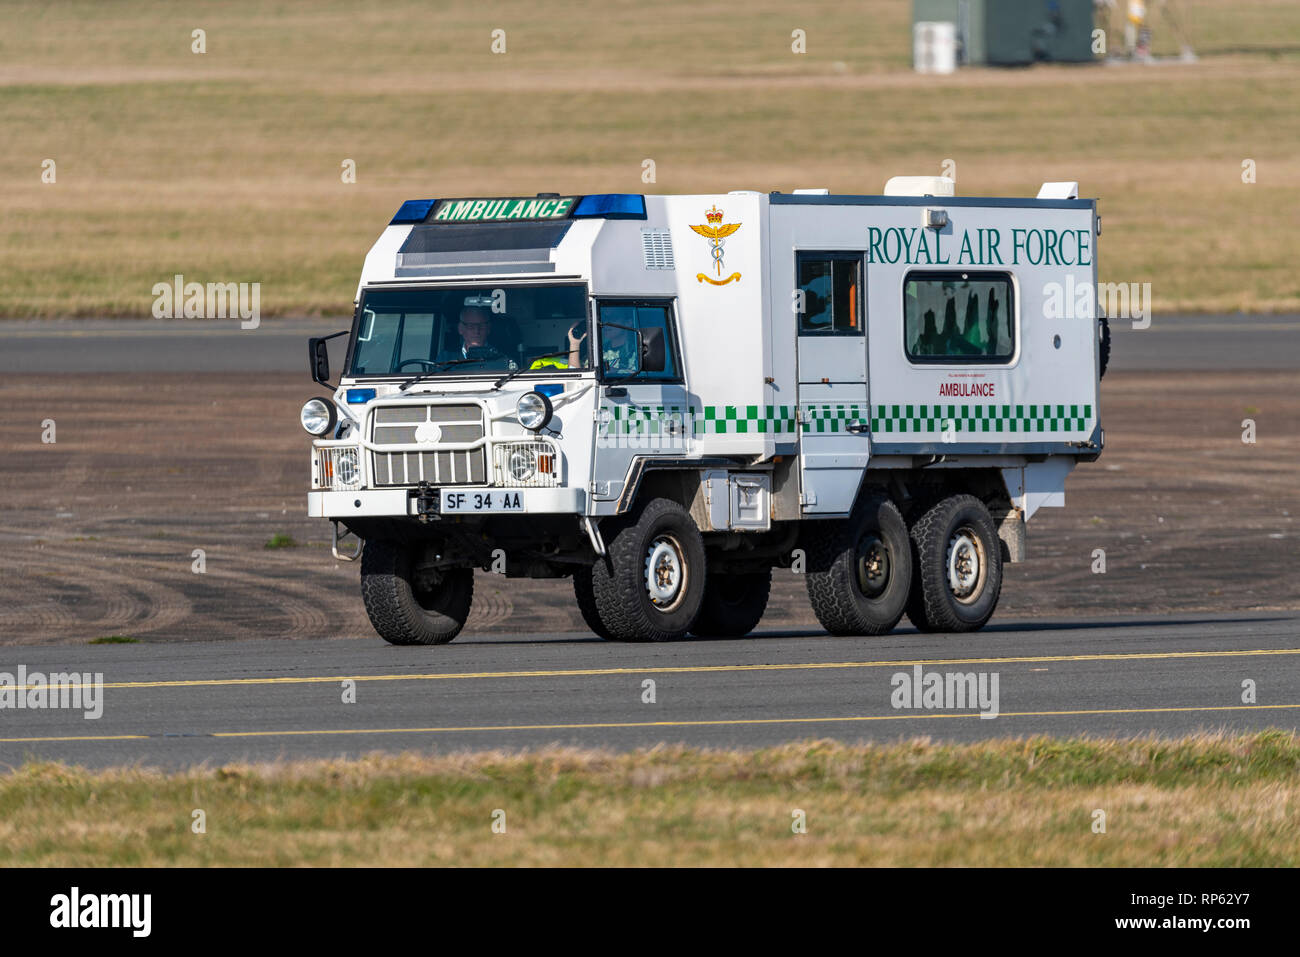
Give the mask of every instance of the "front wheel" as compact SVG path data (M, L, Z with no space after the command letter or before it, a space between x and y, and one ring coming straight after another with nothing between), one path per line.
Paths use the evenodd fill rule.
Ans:
M916 576L907 610L912 623L922 632L968 632L980 629L991 617L999 599L1002 580L1001 544L991 516L983 502L971 495L957 495L943 499L923 514L913 525L911 530Z
M592 568L587 566L580 566L574 571L573 582L576 601L583 620L590 630L599 637L607 641L614 640L609 631L601 620L596 604L592 582Z
M806 584L810 602L821 625L834 636L878 636L890 632L902 617L913 575L913 562L906 524L896 505L887 498L874 497L861 502L848 520L820 523L816 533L809 536Z
M591 586L596 616L608 634L601 636L618 641L670 641L685 637L699 612L705 588L706 560L702 538L688 511L669 499L652 499L640 511L634 520L622 526L607 542L607 554L591 568Z
M396 645L444 644L451 641L459 634L469 614L473 593L473 571L465 568L445 569L420 568L416 550L388 541L367 539L363 550L361 572L361 588L364 605L373 627L384 640Z

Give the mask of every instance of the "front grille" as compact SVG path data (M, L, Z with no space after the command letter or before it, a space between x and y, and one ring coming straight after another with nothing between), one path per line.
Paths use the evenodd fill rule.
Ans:
M372 457L372 475L376 486L412 485L425 481L438 485L464 485L485 484L487 477L485 449L482 443L472 448L446 448L482 442L485 432L481 409L476 405L413 404L398 406L379 406L373 411L371 441L377 446L405 446L401 451L374 451Z
M374 483L379 486L393 486L414 485L425 480L435 485L483 485L486 481L484 449L480 448L470 450L439 452L410 452L374 453Z

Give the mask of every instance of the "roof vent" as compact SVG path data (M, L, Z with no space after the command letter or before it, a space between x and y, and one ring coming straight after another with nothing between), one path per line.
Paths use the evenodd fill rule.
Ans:
M1041 199L1073 200L1078 198L1078 182L1044 182L1036 198Z
M666 228L641 228L644 267L648 270L674 270L675 266L670 230Z
M927 196L950 197L955 195L955 181L949 177L917 176L895 176L888 180L885 186L884 196Z

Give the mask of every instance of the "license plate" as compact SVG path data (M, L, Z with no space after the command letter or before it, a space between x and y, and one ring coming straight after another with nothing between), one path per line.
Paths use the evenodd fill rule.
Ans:
M444 490L441 495L441 512L455 514L465 513L523 513L525 509L525 496L522 491L514 490Z

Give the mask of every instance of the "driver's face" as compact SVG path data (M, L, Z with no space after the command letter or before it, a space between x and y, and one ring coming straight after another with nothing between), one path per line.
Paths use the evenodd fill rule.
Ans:
M490 316L479 310L467 310L461 314L459 325L459 332L466 347L479 347L485 345L491 322Z

